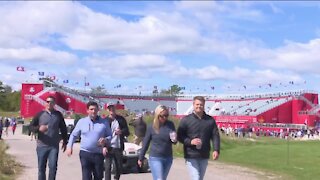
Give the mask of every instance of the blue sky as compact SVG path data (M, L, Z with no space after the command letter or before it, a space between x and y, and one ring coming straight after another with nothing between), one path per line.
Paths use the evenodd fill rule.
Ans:
M39 77L37 72L45 72L45 76L55 76L58 83L63 84L63 80L69 80L63 85L79 89L84 89L84 78L91 84L87 89L103 85L109 93L150 93L156 85L160 89L165 89L174 84L185 87L185 94L194 93L239 93L272 92L303 89L319 91L320 69L318 65L320 61L320 2L283 2L267 1L260 2L222 1L173 1L149 2L129 1L93 2L0 2L0 15L1 19L0 38L0 80L16 89L20 89L23 81L36 81ZM24 67L24 72L15 70L18 65ZM122 88L113 88L120 83Z

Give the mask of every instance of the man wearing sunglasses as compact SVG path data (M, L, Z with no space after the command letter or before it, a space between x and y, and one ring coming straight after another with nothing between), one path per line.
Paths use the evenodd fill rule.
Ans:
M38 180L46 180L46 166L48 161L49 170L49 174L48 179L51 180L56 180L56 175L58 158L59 150L59 143L61 139L59 132L60 131L62 136L63 142L62 147L63 153L66 149L67 139L67 128L62 114L54 109L55 99L52 95L46 98L45 109L37 114L33 119L30 124L30 130L34 133L38 133L37 146L36 150L38 158Z

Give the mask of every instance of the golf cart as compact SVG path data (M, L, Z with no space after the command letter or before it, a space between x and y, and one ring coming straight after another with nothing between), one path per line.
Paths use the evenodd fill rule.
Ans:
M133 143L126 142L124 143L123 160L123 173L133 173L131 172L140 173L144 173L149 172L149 167L148 160L146 159L144 159L142 168L141 166L140 168L137 163L141 149L142 147ZM111 168L111 172L113 175L115 170L114 167L114 162L112 162Z

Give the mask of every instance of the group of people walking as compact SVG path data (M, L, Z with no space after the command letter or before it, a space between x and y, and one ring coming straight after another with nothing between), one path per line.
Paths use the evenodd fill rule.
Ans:
M11 126L12 134L13 136L15 133L16 128L17 124L16 119L14 117L10 119L6 117L0 117L0 141L2 138L3 130L6 136L10 135L9 134L9 129Z
M129 129L126 120L121 116L116 114L116 110L113 105L107 106L109 116L105 118L98 116L99 107L97 103L91 101L87 103L87 110L88 116L79 120L71 134L68 141L67 136L67 129L62 114L54 109L55 97L49 96L46 100L47 102L46 109L34 117L30 126L32 131L38 133L37 147L38 165L38 180L45 180L46 162L49 161L49 180L54 180L56 175L60 140L59 133L60 130L63 139L62 148L63 152L66 151L68 156L73 155L73 145L78 138L81 138L79 155L81 164L83 180L102 180L103 176L107 180L111 179L111 164L114 160L115 168L114 179L119 179L122 172L122 162L125 137L129 136ZM218 129L216 123L212 117L206 114L204 110L205 104L205 99L201 96L196 96L193 100L193 113L184 117L181 121L177 130L173 122L168 119L169 115L169 111L166 106L160 105L155 109L153 122L146 127L146 125L141 116L139 123L128 123L136 128L146 129L146 132L142 134L135 132L135 143L140 144L143 137L142 147L137 164L141 167L144 162L146 153L150 145L149 158L149 163L152 175L154 180L163 180L167 179L173 160L173 155L172 146L179 142L183 144L184 155L190 176L192 180L203 180L210 155L210 142L214 143L212 157L215 161L219 157L220 145L220 138Z

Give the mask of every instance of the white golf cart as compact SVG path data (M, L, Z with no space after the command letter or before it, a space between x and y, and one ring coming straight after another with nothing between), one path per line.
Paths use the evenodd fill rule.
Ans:
M145 173L150 171L149 168L148 160L146 159L144 159L143 166L141 167L139 167L137 163L141 149L142 147L133 143L126 142L124 143L123 160L123 173ZM114 174L114 162L112 162L111 169L111 173Z

